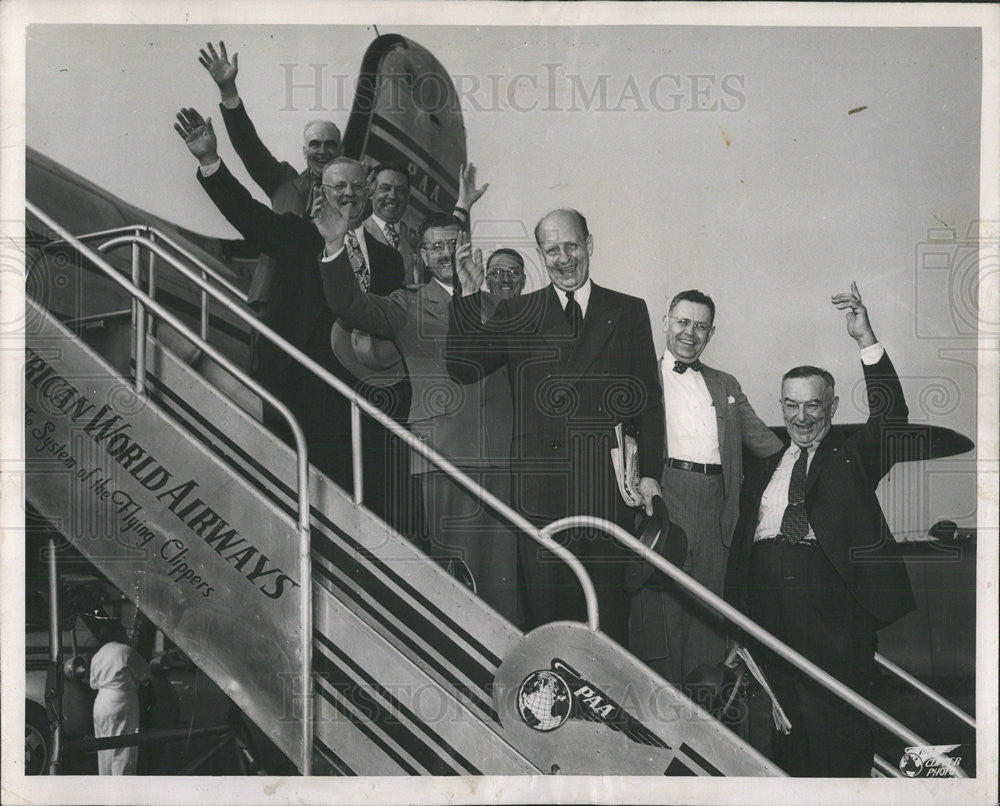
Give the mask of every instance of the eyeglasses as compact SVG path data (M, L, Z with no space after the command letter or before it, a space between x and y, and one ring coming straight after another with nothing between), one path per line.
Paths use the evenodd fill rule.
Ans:
M801 407L805 413L811 416L815 416L825 409L825 402L816 400L801 403L789 400L784 400L781 405L788 416L793 416L797 414Z
M698 334L707 334L711 329L712 325L708 323L696 322L686 318L679 318L668 314L665 318L673 319L681 330L686 329L691 325Z
M522 277L523 273L521 270L509 268L510 269L490 269L487 273L487 277L499 279L501 278L512 279L518 279Z
M320 184L322 188L330 190L337 194L340 194L346 191L349 187L358 193L364 192L368 186L362 182L339 182L335 184Z
M457 239L450 239L442 241L436 241L430 244L422 243L422 248L434 253L439 253L448 249L453 251L457 243Z

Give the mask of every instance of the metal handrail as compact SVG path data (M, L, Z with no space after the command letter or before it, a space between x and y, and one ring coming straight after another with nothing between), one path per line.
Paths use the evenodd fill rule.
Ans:
M527 519L469 477L454 465L343 382L258 319L250 310L231 300L197 273L165 252L159 243L138 235L131 235L104 244L104 248L117 248L129 242L138 247L144 247L155 253L250 327L265 336L291 357L349 400L352 407L352 439L356 449L360 439L360 411L366 413L409 446L446 473L465 489L504 516L507 520L564 562L576 577L583 590L588 616L588 625L595 630L599 627L596 590L582 562L570 550L545 535ZM28 201L26 206L70 243L76 240ZM355 449L353 453L355 485L355 503L360 504L360 472L362 451ZM163 319L182 332L198 346L208 343L189 334L172 314ZM132 295L156 306L151 308L159 314L164 309L136 288ZM236 377L245 383L247 377L242 371L230 369L232 365L226 358L219 362ZM205 351L213 358L220 354L213 347ZM303 634L310 637L310 659L311 655L311 624ZM127 288L126 282L115 273L115 280ZM312 588L304 581L312 578L304 575L303 590ZM92 250L79 243L79 248L86 254ZM261 396L271 403L274 397L268 393ZM252 382L247 384L255 391L262 387ZM303 703L311 707L311 697L306 696ZM94 254L95 263L105 261ZM136 374L140 371L138 360Z
M143 224L138 224L97 231L77 236L73 236L76 240L84 243L123 234L132 233L138 234L144 232L166 243L210 277L229 291L243 302L247 302L249 298L247 293L242 291L230 281L216 270L194 255L167 232L154 226ZM63 238L46 244L47 249L68 241Z
M580 560L571 552L553 539L552 535L564 529L587 526L603 531L682 585L689 591L724 615L762 643L811 676L846 702L904 740L916 745L928 745L925 741L887 714L795 651L654 552L616 524L589 516L574 516L557 520L540 529L471 479L441 455L261 322L256 317L240 308L166 252L155 241L136 235L114 239L100 246L102 251L125 245L141 246L158 255L199 287L204 300L209 295L300 363L349 400L351 404L354 490L354 504L363 503L360 440L360 414L362 410L472 493L497 510L509 521L565 562L571 569L583 588L587 612L587 626L593 630L599 630L599 616L594 586ZM876 652L875 660L929 698L975 728L975 720ZM149 226L140 226L90 234L91 239L121 232L153 231ZM938 756L939 761L960 777L966 776L947 756ZM245 376L237 370L234 375L242 381Z
M143 320L146 307L180 332L203 351L277 410L289 425L295 442L297 465L299 557L300 563L302 607L301 615L303 684L305 691L309 692L312 676L312 585L309 488L308 483L308 455L304 434L298 422L286 405L237 366L220 351L193 333L176 316L128 281L98 253L78 240L28 200L25 207L119 285L137 301L139 314L133 330L136 356L136 394L145 394L145 330ZM313 699L307 693L303 700L303 747L301 765L305 776L311 771L313 718ZM149 241L144 245L155 249L162 258L191 279L190 270L156 243ZM146 240L134 235L135 242L133 250L133 272L137 271L139 242ZM204 289L209 282L199 277L195 281ZM212 288L209 293L222 293Z
M128 240L157 253L201 289L211 295L228 310L277 345L286 353L350 401L352 409L353 474L355 483L354 503L362 503L360 432L360 412L366 413L399 438L445 472L472 494L502 514L510 522L556 555L569 566L583 588L588 614L588 622L594 629L598 628L597 602L596 591L582 563L570 550L542 534L539 528L469 477L457 467L346 384L262 322L249 310L235 304L202 278L163 252L159 244L139 236L125 236L120 244L117 239L102 246L116 249Z
M548 536L570 528L586 527L603 531L628 549L659 570L765 646L807 674L848 704L910 745L931 746L928 742L776 637L717 595L702 585L616 524L591 516L572 516L549 523L543 530ZM968 777L949 757L940 754L933 755L947 769L952 769L957 777Z
M876 651L874 656L877 663L913 688L945 709L974 729L978 726L976 720L967 713L884 656Z

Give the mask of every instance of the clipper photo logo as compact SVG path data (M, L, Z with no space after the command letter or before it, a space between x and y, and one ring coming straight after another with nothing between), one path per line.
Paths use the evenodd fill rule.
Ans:
M963 757L954 753L962 745L954 744L952 745L906 747L899 763L899 769L906 777L955 777L954 769L960 766Z

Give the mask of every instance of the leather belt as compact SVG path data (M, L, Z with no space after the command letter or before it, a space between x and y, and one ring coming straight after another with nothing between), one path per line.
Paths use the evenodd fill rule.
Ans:
M665 463L667 467L693 472L705 475L719 475L723 473L721 464L705 464L672 458L667 458Z
M785 545L810 548L814 547L818 542L814 539L801 539L793 540L780 533L775 536L754 541L753 545L756 546L762 544L770 544Z

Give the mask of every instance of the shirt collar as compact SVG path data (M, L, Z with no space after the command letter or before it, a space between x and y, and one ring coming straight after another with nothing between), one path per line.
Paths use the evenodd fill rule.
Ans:
M372 213L371 217L380 229L384 232L388 224L389 223L382 219L374 213ZM398 224L392 224L393 228L398 232Z
M582 311L585 311L587 307L592 288L592 284L589 276L584 285L574 290L574 298L580 306ZM567 302L567 292L553 284L553 287L558 297L561 307L565 309Z

